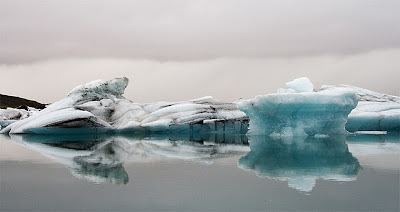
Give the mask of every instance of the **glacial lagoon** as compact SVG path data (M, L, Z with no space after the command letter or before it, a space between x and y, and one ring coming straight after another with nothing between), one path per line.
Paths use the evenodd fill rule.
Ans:
M0 211L177 211L288 211L293 210L308 211L312 210L323 211L399 211L399 203L400 137L398 132L384 134L380 132L373 134L352 134L337 136L291 137L249 136L242 134L213 134L198 136L179 134L153 137L147 136L105 135L0 135Z

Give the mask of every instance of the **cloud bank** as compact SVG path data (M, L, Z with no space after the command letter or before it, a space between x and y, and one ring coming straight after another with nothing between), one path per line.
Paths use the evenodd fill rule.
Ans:
M291 58L250 59L246 58L222 58L210 60L161 62L152 60L135 60L110 58L94 59L72 59L52 60L30 64L10 65L0 65L0 93L10 94L33 99L46 103L62 99L74 87L96 79L110 79L115 77L124 76L128 77L131 81L125 92L126 97L136 102L177 101L211 95L223 101L234 101L240 98L252 98L256 95L274 92L280 87L285 87L285 82L298 77L309 76L317 88L324 84L348 84L361 87L380 92L400 95L398 80L400 76L400 49L389 49L345 56L314 56Z
M395 0L377 1L353 0L342 1L330 0L326 1L308 0L301 1L263 0L246 1L242 0L196 1L179 0L161 1L151 0L141 1L69 0L61 1L45 0L41 1L1 0L0 8L0 92L33 99L43 102L52 102L62 98L75 86L100 78L107 79L125 75L132 80L125 93L128 98L138 102L150 102L163 100L176 101L212 95L223 101L233 101L239 98L251 98L255 95L273 92L287 81L298 77L309 76L317 86L323 84L349 84L400 96L398 83L400 68L400 1Z
M78 1L37 1L1 0L0 5L0 64L14 64L69 57L90 58L100 58L144 59L165 61L172 60L204 60L225 57L253 58L288 57L300 57L320 55L345 55L389 48L400 48L400 2L396 0L378 1L351 0L347 1L304 1L258 0L246 1L242 0L198 1L175 0L167 1L106 1L100 0Z

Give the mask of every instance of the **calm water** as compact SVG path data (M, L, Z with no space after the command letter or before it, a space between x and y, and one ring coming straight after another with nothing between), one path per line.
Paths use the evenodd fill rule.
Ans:
M104 137L88 136L0 136L0 211L166 211L268 211L275 210L287 211L294 210L307 211L312 210L325 211L375 211L380 210L399 211L400 135L397 133L384 135L356 135L315 138L295 138L247 137L243 135L210 136L205 139L181 136L150 138L115 136Z

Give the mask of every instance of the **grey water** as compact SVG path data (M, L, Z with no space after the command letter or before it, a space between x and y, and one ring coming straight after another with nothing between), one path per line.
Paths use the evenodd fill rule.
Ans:
M146 137L107 135L62 135L43 136L35 135L0 135L0 211L294 211L399 211L400 137L398 133L386 134L352 134L345 136L317 137L282 137L231 135L218 135L194 137L182 135Z

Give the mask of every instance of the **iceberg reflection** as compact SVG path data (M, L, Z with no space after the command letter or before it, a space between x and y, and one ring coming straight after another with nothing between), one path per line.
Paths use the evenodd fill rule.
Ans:
M212 164L216 159L247 154L238 160L238 167L256 172L258 176L264 176L269 178L288 182L289 187L306 192L311 191L314 187L317 179L323 179L344 182L356 180L359 171L361 167L358 161L349 151L345 136L325 137L288 137L250 136L250 147L246 135L211 135L199 137L182 134L180 135L167 135L152 137L122 136L78 135L49 136L39 135L11 135L12 141L36 151L49 158L67 167L75 177L82 178L97 183L104 183L125 184L129 182L129 177L124 167L125 162L137 162L146 159L164 158L184 160L205 164ZM347 139L357 139L348 136Z
M311 137L282 137L258 136L250 136L250 152L239 160L238 166L246 170L251 170L257 173L258 176L264 176L273 179L284 181L288 181L288 186L300 191L309 192L314 188L317 179L321 179L345 182L356 180L359 171L361 167L358 161L349 151L344 136L326 137L321 138Z
M242 154L249 151L247 139L244 135L233 135L224 139L219 138L220 135L214 135L207 137L207 140L185 140L189 135L176 135L153 137L142 137L83 135L76 136L74 135L53 136L35 135L11 135L12 141L36 151L53 160L68 167L71 172L75 177L85 179L97 183L104 183L125 184L129 182L129 177L123 166L124 162L139 160L146 158L169 158L185 160L207 164L212 164L213 160L238 154Z
M346 142L348 146L351 153L357 156L366 155L372 156L370 155L380 155L395 154L399 159L400 147L400 132L394 132L380 133L372 132L374 134L366 134L371 132L361 133L363 134L351 134L346 137ZM395 167L399 167L398 165Z

